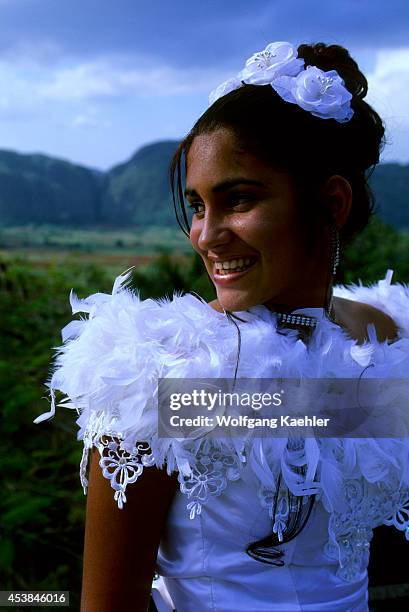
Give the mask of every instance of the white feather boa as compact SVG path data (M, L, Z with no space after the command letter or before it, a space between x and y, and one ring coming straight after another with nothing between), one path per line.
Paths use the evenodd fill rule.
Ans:
M103 452L102 435L107 434L118 437L120 446L111 441L106 447L112 461L101 459L104 475L110 479L120 508L126 500L126 485L136 480L145 465L166 466L168 473L178 471L182 492L193 493L189 487L203 440L159 439L157 433L157 377L216 378L234 378L237 354L237 330L227 318L193 295L175 292L172 299L142 299L125 286L132 272L128 271L115 279L112 294L97 293L80 300L71 290L70 299L73 313L87 313L88 317L73 321L62 329L63 345L57 349L53 374L47 383L51 396L51 410L35 419L35 424L55 414L55 391L61 391L66 398L57 405L78 410L78 439L85 442L80 474L85 494L88 483L85 474L89 448L96 446ZM240 478L240 467L247 460L261 486L270 491L274 490L280 473L294 495L316 493L331 516L329 549L333 546L342 566L344 560L340 542L344 532L341 518L354 513L354 523L348 522L348 530L364 527L364 542L370 541L370 529L381 524L393 524L409 538L409 439L307 438L301 451L287 448L287 438L269 440L265 438L243 439L233 437L212 442L234 460L225 481ZM398 326L399 338L391 344L377 340L373 324L368 329L370 340L360 345L326 317L320 321L307 347L297 336L296 332L283 335L276 333L274 314L263 306L256 306L239 315L247 322L240 325L241 351L237 377L259 378L269 376L321 378L326 377L357 378L366 366L372 365L369 376L377 378L409 378L409 285L391 283L392 271L388 270L385 279L370 286L354 285L334 287L334 295L370 304L390 315ZM352 508L348 488L359 485L362 499L367 500L359 510ZM291 469L296 460L307 467L307 473L303 479ZM117 459L120 449L129 460L125 476ZM188 505L192 518L200 511L201 505L198 500ZM138 452L136 444L141 441L149 442L149 452Z

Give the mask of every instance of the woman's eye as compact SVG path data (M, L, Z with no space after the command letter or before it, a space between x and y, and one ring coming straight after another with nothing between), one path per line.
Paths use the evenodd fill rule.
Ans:
M245 194L233 194L231 197L230 201L232 205L235 205L246 204L251 201L252 198L249 195Z
M203 203L197 202L191 202L193 203L189 204L189 208L195 213L193 214L197 214L203 211L197 211L197 207L203 206Z
M253 198L247 194L232 194L226 201L226 205L229 207L234 207L247 204L251 202ZM192 210L194 214L200 214L204 213L204 205L202 202L191 202L188 207ZM198 210L198 207L203 207L203 208Z

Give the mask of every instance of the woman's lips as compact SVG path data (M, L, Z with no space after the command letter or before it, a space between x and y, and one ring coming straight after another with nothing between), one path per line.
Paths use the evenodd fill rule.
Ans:
M246 269L240 272L229 271L228 273L219 274L215 267L213 267L213 277L216 283L221 285L228 284L235 281L240 279L254 268L258 261L256 260L250 264Z

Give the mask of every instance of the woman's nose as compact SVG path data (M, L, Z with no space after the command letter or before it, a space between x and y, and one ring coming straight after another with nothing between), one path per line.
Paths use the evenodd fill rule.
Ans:
M203 219L198 240L198 245L201 250L205 251L213 249L218 246L230 242L231 238L231 230L226 219L226 218L215 215L211 215L209 214Z

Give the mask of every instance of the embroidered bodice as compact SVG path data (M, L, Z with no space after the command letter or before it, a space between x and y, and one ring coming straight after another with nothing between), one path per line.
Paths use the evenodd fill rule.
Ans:
M157 378L234 378L237 355L237 329L226 317L192 294L174 294L173 299L143 300L126 286L129 272L117 278L111 295L98 293L81 300L71 293L70 300L73 312L88 313L88 318L72 321L62 331L63 345L57 349L54 372L48 383L52 409L35 420L37 424L55 413L55 391L61 391L65 397L58 405L77 410L78 438L85 445L79 473L85 494L87 489L86 467L91 446L99 448L101 470L110 481L119 510L126 504L126 491L149 465L178 473L179 489L172 503L157 560L157 571L163 576L178 612L205 610L229 611L366 610L367 566L373 529L382 524L395 526L409 541L409 438L289 438L248 437L181 439L159 439L157 429ZM369 340L361 345L322 313L307 346L293 329L279 335L274 313L261 305L236 313L240 318L241 348L237 377L258 378L275 377L356 378L365 370L374 378L409 378L409 287L391 283L392 271L388 271L386 278L369 287L355 285L334 287L334 295L370 304L392 316L398 328L398 337L393 343L378 341L373 324L368 325ZM272 567L252 559L245 553L246 545L274 531L280 537L288 516L287 490L297 496L314 494L316 502L306 527L292 541L282 544L285 562L282 567ZM280 481L278 511L272 515L272 501ZM293 466L305 466L305 477L301 477Z

